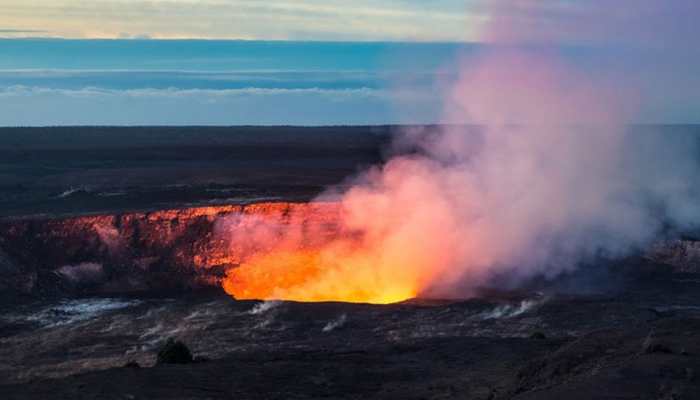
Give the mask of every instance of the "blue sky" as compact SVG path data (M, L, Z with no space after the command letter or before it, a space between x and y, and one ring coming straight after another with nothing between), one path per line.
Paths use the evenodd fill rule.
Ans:
M436 71L464 45L454 44L299 42L149 40L98 40L13 39L0 42L0 125L275 125L382 124L394 122L433 122L440 113L440 96L435 91Z
M455 78L457 65L469 63L483 52L512 46L526 52L554 54L587 73L639 89L641 100L638 122L700 123L700 50L694 41L699 36L700 2L693 0L620 0L612 3L601 0L576 1L570 0L360 0L351 2L336 0L33 0L3 0L0 6L0 66L0 126L33 125L166 125L299 124L304 125L438 122L441 117L444 88Z

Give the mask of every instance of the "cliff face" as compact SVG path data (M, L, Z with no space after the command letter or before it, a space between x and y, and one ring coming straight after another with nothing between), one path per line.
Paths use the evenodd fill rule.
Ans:
M140 213L48 219L29 218L0 221L0 292L34 294L100 293L196 288L219 285L219 281L227 269L240 263L253 253L264 250L265 246L293 233L297 246L314 246L328 240L338 233L338 205L333 203L259 203L248 205L235 205L191 208Z

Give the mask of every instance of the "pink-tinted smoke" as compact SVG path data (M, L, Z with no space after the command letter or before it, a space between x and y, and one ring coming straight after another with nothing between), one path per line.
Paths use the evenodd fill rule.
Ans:
M619 257L649 244L664 224L695 223L700 214L687 177L694 166L689 154L652 137L642 146L625 126L634 120L638 94L623 82L614 83L580 71L550 54L503 46L462 64L457 82L445 93L444 125L429 132L403 132L400 139L420 151L398 156L356 178L352 187L340 195L340 227L356 234L352 239L341 237L303 257L285 250L285 258L266 258L231 272L231 282L242 282L274 263L275 273L291 277L278 287L266 291L268 298L386 302L414 296L466 297L498 276L517 281L540 275L551 277L578 267L581 262L598 257ZM527 37L528 25L516 25L503 2L496 2L489 31L493 38L511 43L515 37ZM638 148L655 148L667 148L660 157L683 167L651 171L648 159L636 156ZM538 14L533 2L522 1L518 16L533 22L548 16ZM667 214L664 221L647 203L669 205L684 212ZM294 276L303 264L304 277ZM294 260L285 268L284 259Z

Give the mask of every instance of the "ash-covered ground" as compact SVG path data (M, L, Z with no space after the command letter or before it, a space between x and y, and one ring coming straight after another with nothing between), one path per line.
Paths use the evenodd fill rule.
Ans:
M180 279L166 264L176 253L164 256L155 276L145 272L137 290L105 292L109 282L98 282L84 290L64 287L53 270L59 245L33 246L31 232L41 232L46 222L29 222L21 235L0 232L8 249L0 249L0 299L0 398L7 399L219 399L362 398L419 399L697 399L700 391L700 246L693 238L677 238L647 252L621 261L588 266L555 280L537 280L516 289L484 289L468 300L414 300L392 305L236 301L218 288L150 284ZM320 132L306 134L293 128L281 128L263 140L256 129L238 128L79 129L3 131L1 150L5 157L0 169L0 204L5 228L41 213L41 221L71 215L98 214L210 204L250 203L262 199L299 200L309 199L330 184L341 182L360 168L381 161L391 128L343 128L330 140ZM187 344L196 358L190 364L156 364L156 353L171 336ZM66 263L104 254L101 245L90 238L89 246L66 246ZM100 279L109 279L133 267L119 264L139 257L113 257ZM174 236L173 244L207 227L194 218L184 236ZM129 231L130 252L137 252L145 231L141 228L138 235ZM38 283L14 291L18 278L35 276ZM51 238L89 237L82 229L62 236L53 228Z

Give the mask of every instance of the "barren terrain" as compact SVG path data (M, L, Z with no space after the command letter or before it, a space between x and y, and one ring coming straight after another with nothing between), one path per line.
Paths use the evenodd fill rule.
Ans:
M219 288L221 275L246 257L245 249L233 251L215 237L217 220L238 212L266 216L281 224L319 225L332 234L333 204L310 206L305 203L330 185L341 184L356 171L385 158L391 127L375 128L335 128L331 137L321 130L294 128L238 128L78 128L0 130L0 211L0 397L4 399L219 399L359 398L410 399L696 399L700 391L700 248L694 232L661 238L653 248L618 261L602 260L555 279L534 279L517 287L495 284L463 299L417 299L390 305L239 301ZM157 350L171 337L184 341L196 358L194 364L156 365ZM691 126L670 131L695 132Z

